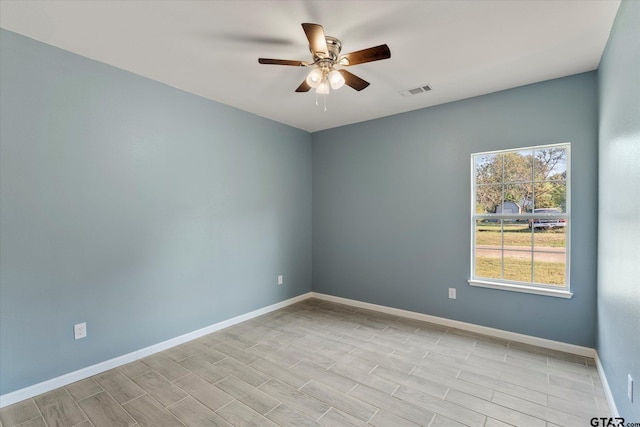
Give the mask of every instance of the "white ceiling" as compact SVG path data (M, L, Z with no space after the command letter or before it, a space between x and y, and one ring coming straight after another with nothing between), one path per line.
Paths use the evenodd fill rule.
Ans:
M372 119L537 82L592 70L597 68L619 5L619 0L557 0L357 1L193 1L189 0L73 1L26 1L0 0L0 27L249 112L311 132ZM323 111L322 95L317 108L315 92L293 93L309 72L306 68L257 64L257 57L303 60L311 60L307 40L301 26L304 21L323 25L326 34L341 39L345 53L387 43L391 51L391 59L349 67L349 71L370 82L370 86L361 92L345 87L326 96L327 112ZM399 91L430 84L432 91L408 97L400 96Z

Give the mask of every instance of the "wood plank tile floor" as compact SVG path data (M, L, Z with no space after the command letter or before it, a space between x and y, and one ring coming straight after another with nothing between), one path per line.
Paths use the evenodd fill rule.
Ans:
M591 417L609 417L610 413L599 377L592 359L507 341L422 322L314 299L310 299L288 307L225 329L137 361L1 409L0 418L3 427L70 426L88 427L117 426L159 427L252 426L488 426L587 426Z

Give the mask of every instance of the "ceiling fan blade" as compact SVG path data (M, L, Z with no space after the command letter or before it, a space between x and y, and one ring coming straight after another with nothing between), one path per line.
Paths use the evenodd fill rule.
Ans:
M324 31L322 26L318 24L307 23L303 23L302 26L309 42L313 56L328 57L328 50Z
M365 89L370 83L351 73L345 70L341 69L340 68L339 73L345 78L345 84L349 86L358 91Z
M387 59L391 57L390 48L385 44L345 54L341 56L338 62L344 66L350 66L358 64Z
M311 88L311 86L306 82L306 78L295 91L296 92L308 92Z
M292 60L272 59L268 58L259 58L258 61L261 64L283 65L292 66L302 66L306 65L306 63L302 61Z

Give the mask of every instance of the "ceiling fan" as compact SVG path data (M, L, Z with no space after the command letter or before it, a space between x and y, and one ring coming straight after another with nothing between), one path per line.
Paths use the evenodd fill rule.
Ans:
M309 42L309 47L312 54L312 61L285 60L279 59L259 58L258 63L264 64L311 67L311 72L295 91L300 92L306 92L315 87L318 94L328 94L330 89L338 89L345 84L358 91L365 89L370 83L344 69L337 67L347 67L364 63L391 58L389 47L385 44L345 54L341 55L342 42L334 37L326 36L321 25L310 23L303 23L302 26Z

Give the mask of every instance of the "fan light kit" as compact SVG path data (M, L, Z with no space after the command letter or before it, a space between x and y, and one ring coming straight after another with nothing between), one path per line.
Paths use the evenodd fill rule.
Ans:
M296 92L307 92L312 88L316 89L316 106L318 93L325 96L330 93L330 89L337 90L346 84L359 92L369 86L368 82L344 69L337 67L344 67L391 58L390 49L386 44L346 54L340 55L342 44L337 38L326 36L321 25L303 22L302 26L309 42L309 47L313 58L312 62L263 58L259 58L258 63L263 64L297 66L303 66L312 68L307 77L296 90ZM326 97L325 99L325 112L326 110Z

